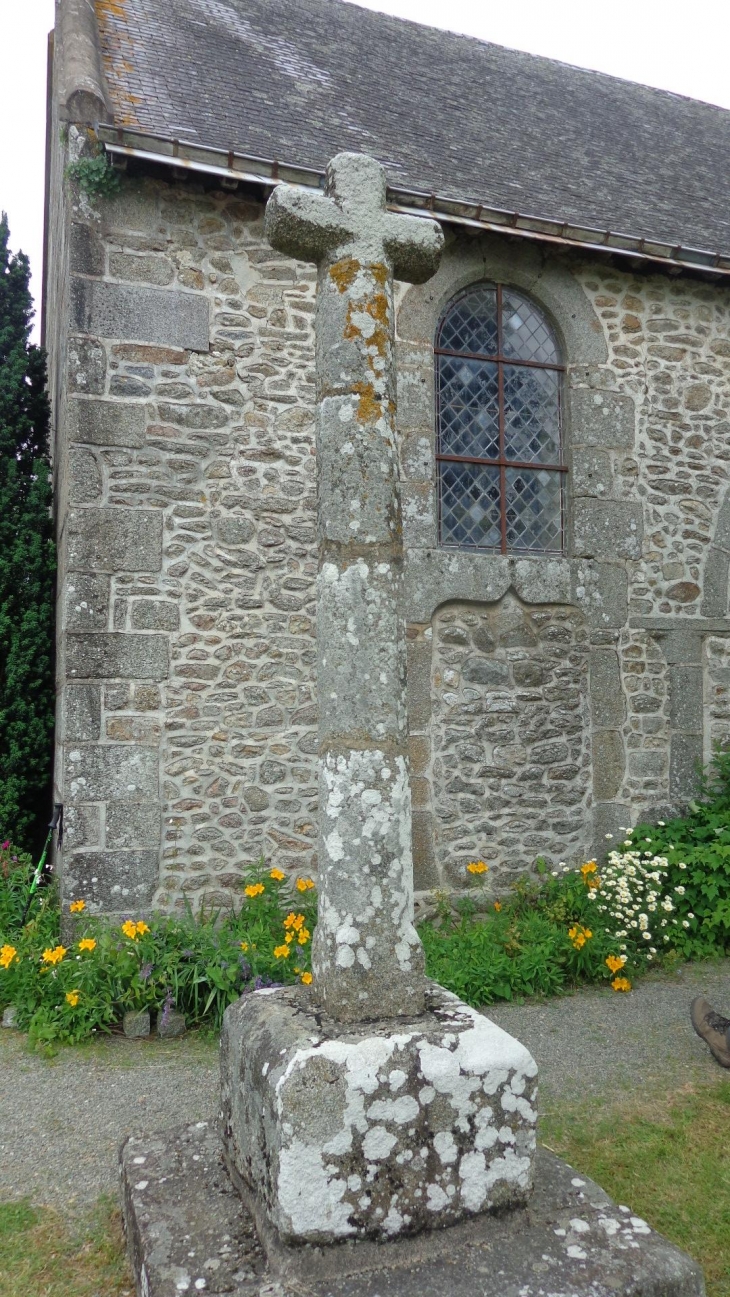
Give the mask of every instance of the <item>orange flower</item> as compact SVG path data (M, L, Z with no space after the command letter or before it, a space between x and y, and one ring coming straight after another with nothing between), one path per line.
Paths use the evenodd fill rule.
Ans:
M280 882L284 880L286 876L284 872L278 868L273 868L270 872L270 877L275 881Z
M627 961L626 955L611 955L606 958L605 963L611 973L618 973Z
M136 925L136 929L137 935L143 935L150 931L149 926L143 921L139 921Z
M592 860L583 864L580 869L582 875L585 881L588 876L597 872L597 865L595 860Z
M283 922L284 929L291 929L298 931L303 927L305 920L305 916L300 913L296 913L292 911L286 917Z
M306 985L310 985L313 981L311 972L304 972L301 976L301 982Z
M4 944L0 949L0 967L5 969L9 968L15 958L17 958L17 949L13 946L9 944Z
M304 892L315 887L314 881L310 878L299 878L296 882L297 891Z
M46 948L43 953L42 958L42 962L49 964L54 965L62 961L67 952L67 948L64 948L61 944L53 948Z
M80 994L77 990L66 992L65 998L68 1004L72 1007L76 1007L80 998Z
M278 959L288 958L290 953L290 948L288 944L284 944L274 948L273 955Z
M137 924L131 920L126 920L121 926L121 930L130 940L136 940L137 934Z
M470 862L466 867L468 872L475 874L482 874L488 871L489 867L483 860Z
M614 990L618 992L629 992L631 989L631 982L625 977L620 976L613 979L611 985Z
M501 902L495 900L494 904L494 908L497 912L501 911L502 907Z
M265 891L264 885L261 883L247 885L244 890L247 897L253 898L261 894Z
M89 938L85 938L79 941L78 946L79 950L84 951L93 951L97 944L96 940Z
M69 907L70 913L80 913L86 908L86 904L84 900L80 899L70 903Z

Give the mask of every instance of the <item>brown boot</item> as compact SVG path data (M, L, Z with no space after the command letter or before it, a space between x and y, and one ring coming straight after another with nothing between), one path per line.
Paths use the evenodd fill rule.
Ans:
M730 1025L730 1021L714 1011L712 1007L704 997L698 996L691 1003L690 1014L692 1025L695 1031L707 1044L713 1056L720 1065L726 1068L730 1068L730 1044L726 1034Z

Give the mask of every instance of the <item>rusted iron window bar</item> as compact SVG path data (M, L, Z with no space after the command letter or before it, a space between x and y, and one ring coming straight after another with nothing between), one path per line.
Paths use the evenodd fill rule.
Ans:
M483 458L445 453L437 449L436 462L471 463L475 465L498 468L500 472L500 553L508 554L507 531L506 473L508 468L520 468L537 471L547 471L567 474L567 466L538 461L520 461L506 457L504 380L504 365L545 369L560 373L565 373L565 366L553 363L514 359L504 355L502 311L503 307L503 289L501 284L496 284L497 354L465 352L434 346L435 358L441 355L490 363L497 366L499 456L495 458ZM560 550L564 550L564 503L561 491L560 508ZM440 438L441 412L441 399L438 378L438 360L436 360L437 374L437 430ZM562 448L562 423L561 392L558 386L558 414ZM441 494L439 490L439 536L441 533Z

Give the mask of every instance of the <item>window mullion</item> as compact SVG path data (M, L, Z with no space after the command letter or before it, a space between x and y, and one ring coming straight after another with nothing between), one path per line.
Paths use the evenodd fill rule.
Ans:
M500 473L500 512L501 550L502 554L507 554L507 527L506 506L505 425L504 378L504 367L501 359L497 363L498 389L498 418ZM497 312L498 354L500 358L503 354L502 315L502 287L500 283L497 287Z

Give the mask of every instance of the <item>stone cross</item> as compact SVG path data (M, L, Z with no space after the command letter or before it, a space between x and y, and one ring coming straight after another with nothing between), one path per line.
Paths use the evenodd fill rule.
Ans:
M413 924L413 882L407 732L405 627L402 611L403 548L397 447L395 435L396 381L394 346L393 278L418 284L427 280L438 267L444 237L436 221L387 213L385 172L378 162L365 155L342 153L329 163L324 195L280 184L266 206L266 235L273 248L317 264L316 351L318 493L317 683L319 718L319 918L313 946L314 993L328 1014L343 1022L419 1013L424 1006L424 954Z

